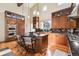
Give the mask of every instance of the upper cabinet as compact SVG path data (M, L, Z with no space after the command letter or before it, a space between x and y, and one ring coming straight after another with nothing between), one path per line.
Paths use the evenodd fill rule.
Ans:
M68 8L61 10L60 10L56 12L52 13L52 22L51 25L52 23L52 28L76 28L76 21L75 20L71 21L68 19L68 16L71 12L72 8L68 7L70 8Z
M53 17L52 22L52 28L64 28L68 27L67 20L68 22L67 17L68 16L55 16L57 17Z
M38 29L39 27L39 17L35 16L34 18L33 16L33 27L34 29Z

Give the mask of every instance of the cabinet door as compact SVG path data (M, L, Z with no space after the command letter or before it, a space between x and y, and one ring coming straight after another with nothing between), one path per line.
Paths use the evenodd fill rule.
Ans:
M52 34L56 37L52 38L55 45L59 45L57 44L67 46L67 40L66 35L62 34Z
M19 35L23 35L25 31L25 26L24 28L25 24L24 20L17 20L17 34Z
M39 17L33 17L33 28L39 28Z
M56 19L56 23L57 23L56 27L59 28L60 28L60 16L57 16Z
M76 21L70 21L70 28L76 28Z
M42 48L47 48L48 46L48 35L44 36L42 38Z
M68 26L67 21L67 16L60 16L60 28L67 28L67 24Z
M7 20L7 24L14 25L16 24L16 19L11 18L7 17L6 16Z
M55 16L54 18L53 16L52 23L52 28L67 28L68 26L67 16Z
M57 18L53 17L52 19L52 23L50 24L52 24L52 28L55 28L56 26L56 20L55 19Z
M59 19L60 20L59 16L55 16L57 17L53 17L52 22L52 28L59 28L59 21L60 23Z
M74 27L79 28L79 20L76 21L78 22L74 21L76 22L76 26Z

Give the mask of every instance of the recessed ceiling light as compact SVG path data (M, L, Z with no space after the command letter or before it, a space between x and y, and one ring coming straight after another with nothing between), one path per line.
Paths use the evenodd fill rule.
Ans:
M57 5L59 6L65 3L58 3Z
M44 6L43 9L43 11L47 11L47 6Z

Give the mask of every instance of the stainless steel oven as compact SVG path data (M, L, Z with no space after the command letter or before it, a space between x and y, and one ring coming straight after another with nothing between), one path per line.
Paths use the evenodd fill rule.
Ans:
M12 37L16 36L16 25L9 25L8 23L8 37Z

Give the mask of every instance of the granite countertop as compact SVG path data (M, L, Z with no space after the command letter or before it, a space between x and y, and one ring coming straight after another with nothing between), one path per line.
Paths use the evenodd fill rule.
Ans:
M22 37L26 37L27 36L31 37L36 36L45 36L49 34L43 33L33 33L31 34L27 33L24 35L22 35Z
M70 52L72 56L79 56L79 36L74 34L67 34L68 38L69 48L70 48Z
M34 34L32 35L39 36L46 36L48 34Z

